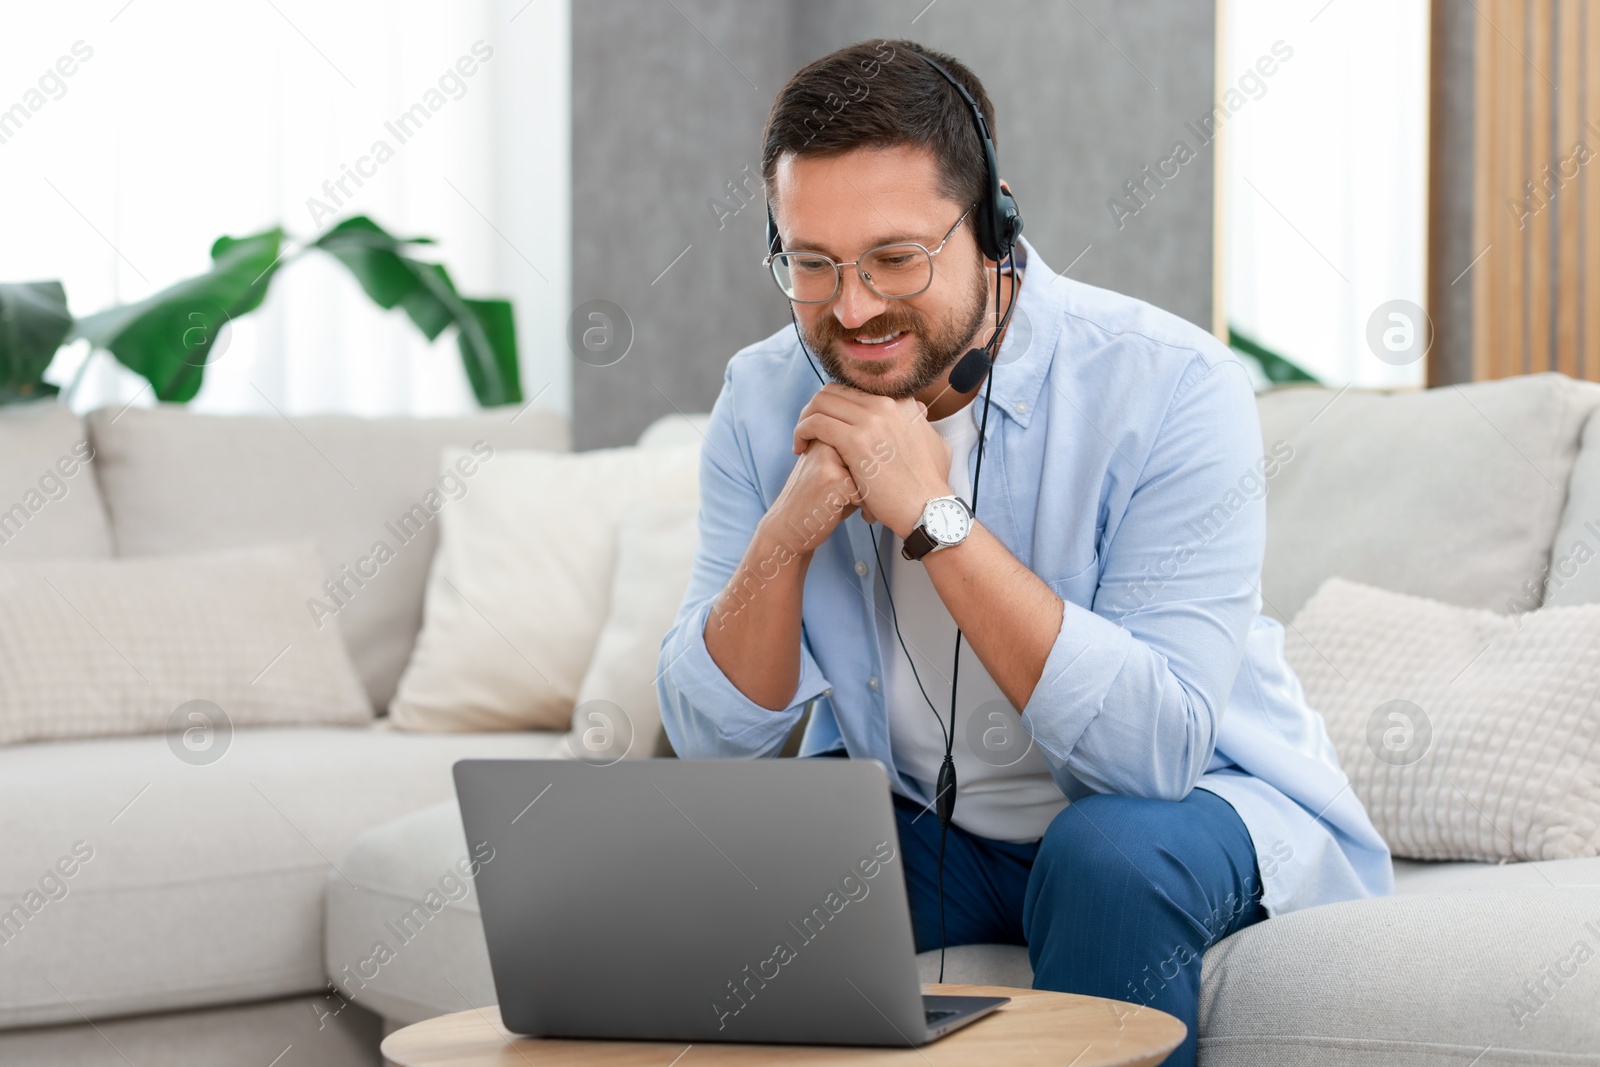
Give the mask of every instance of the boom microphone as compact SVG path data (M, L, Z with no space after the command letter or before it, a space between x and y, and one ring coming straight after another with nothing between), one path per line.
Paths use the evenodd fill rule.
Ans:
M948 380L951 388L959 393L965 394L977 388L990 366L990 360L984 348L973 348L965 353L951 370Z

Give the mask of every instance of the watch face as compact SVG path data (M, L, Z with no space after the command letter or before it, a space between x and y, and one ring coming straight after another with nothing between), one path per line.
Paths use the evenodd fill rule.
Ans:
M952 545L962 542L969 532L971 518L965 507L959 501L947 499L937 499L930 502L924 513L924 525L929 535L937 542L944 545Z

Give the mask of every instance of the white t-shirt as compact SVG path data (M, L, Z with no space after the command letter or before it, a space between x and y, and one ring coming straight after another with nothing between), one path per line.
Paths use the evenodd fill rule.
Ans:
M944 754L943 734L928 701L948 725L956 626L921 561L906 561L900 554L902 540L882 524L874 527L905 651L897 639L881 580L874 585L891 748L897 769L924 783L931 798ZM1008 702L964 637L961 647L953 754L958 784L953 822L965 830L992 839L1016 842L1036 841L1068 801L1053 781L1043 755L1022 727L1020 713ZM969 457L978 440L976 414L982 405L981 393L956 413L929 423L953 448L949 481L955 495L971 504ZM925 701L907 659L909 652L928 697ZM992 487L978 504L981 523L984 504L998 499Z

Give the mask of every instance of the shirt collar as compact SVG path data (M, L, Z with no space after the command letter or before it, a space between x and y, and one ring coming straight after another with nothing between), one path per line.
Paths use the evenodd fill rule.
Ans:
M1024 269L1016 299L1017 303L993 368L992 406L1025 428L1030 424L1060 336L1067 293L1062 277L1054 272L1025 238L1018 237L1017 266ZM987 381L981 388L974 402L980 404Z

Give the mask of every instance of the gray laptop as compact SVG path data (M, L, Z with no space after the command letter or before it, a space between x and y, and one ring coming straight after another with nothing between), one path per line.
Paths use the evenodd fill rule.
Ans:
M493 850L474 876L502 1020L515 1033L552 1037L908 1046L925 1044L996 1009L1008 998L921 995L897 835L885 769L875 761L836 759L750 760L630 760L603 767L573 760L462 760L453 769L468 844Z

